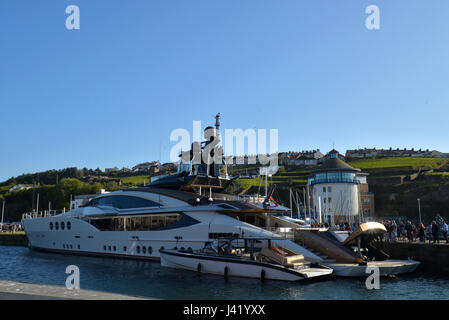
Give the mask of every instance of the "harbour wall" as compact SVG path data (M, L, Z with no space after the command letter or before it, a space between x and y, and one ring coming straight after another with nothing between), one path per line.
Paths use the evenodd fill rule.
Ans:
M150 298L137 297L111 293L79 289L81 290L70 290L62 286L46 285L7 281L0 280L0 300L154 300Z
M384 242L384 251L394 259L410 259L422 262L418 270L425 272L431 272L435 274L442 274L449 275L449 245L440 240L441 244L425 243L392 242Z
M3 232L1 233L0 234L0 245L11 246L28 246L28 239L25 233L26 232L19 232L13 233L7 232Z

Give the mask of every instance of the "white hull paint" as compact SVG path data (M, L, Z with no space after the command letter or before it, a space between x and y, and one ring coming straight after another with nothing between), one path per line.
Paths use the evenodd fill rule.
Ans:
M389 276L403 274L412 272L419 266L420 262L412 260L398 260L391 259L384 261L376 261L368 262L367 265L361 265L349 263L323 263L334 270L334 275L344 277L366 277L373 273L371 272L373 271L367 272L367 267L375 267L379 268L380 276Z
M226 271L228 276L233 277L262 278L262 272L264 279L270 280L293 281L303 280L309 278L328 275L332 273L332 269L304 268L304 272L292 270L279 265L271 266L267 263L257 263L226 260L228 261L201 258L194 255L174 255L164 251L161 255L161 265L165 267L194 271L198 272L198 268L200 265L200 272L225 276Z

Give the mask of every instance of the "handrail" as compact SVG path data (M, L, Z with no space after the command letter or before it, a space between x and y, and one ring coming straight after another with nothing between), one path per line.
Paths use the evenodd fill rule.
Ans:
M37 211L27 212L22 214L22 220L36 218L44 218L58 215L66 212L63 210L53 210L47 211L49 210L43 210L45 211L41 211L35 212Z

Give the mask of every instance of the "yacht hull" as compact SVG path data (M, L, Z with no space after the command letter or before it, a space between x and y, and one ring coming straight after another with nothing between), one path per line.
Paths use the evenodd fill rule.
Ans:
M337 262L333 263L323 263L334 270L334 275L344 277L365 277L369 276L373 272L371 268L375 267L379 268L379 272L380 276L391 276L408 273L412 272L419 266L420 262L412 260L393 260L367 262L367 265L361 265L353 263L341 263Z
M206 273L234 277L241 277L265 279L270 280L293 281L298 281L323 276L328 276L332 273L332 269L324 268L306 268L297 270L278 265L262 262L250 260L246 260L217 256L180 252L172 250L164 250L160 252L161 256L161 265L165 267L194 271L202 273Z

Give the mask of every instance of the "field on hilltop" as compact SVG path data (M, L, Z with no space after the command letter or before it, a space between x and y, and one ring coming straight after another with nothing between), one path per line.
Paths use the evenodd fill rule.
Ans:
M426 158L400 157L398 158L373 158L356 160L352 161L347 161L350 165L356 168L362 169L393 168L403 167L408 167L413 169L417 169L421 167L431 167L435 169L443 168L449 164L449 159L445 158Z
M431 218L437 213L449 216L449 158L423 158L402 157L398 158L372 158L350 161L346 162L368 174L369 190L375 194L375 208L377 216L417 216L417 198L421 198L423 216ZM308 176L315 167L284 166L274 175L267 180L268 185L277 184L280 202L288 206L289 200L289 189L291 188L302 191L306 184ZM261 177L251 178L236 179L240 186L240 192L250 194L254 193L265 194L265 179ZM254 166L240 169L241 174L252 170L256 173ZM425 172L420 172L420 168L426 168Z

